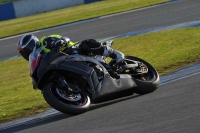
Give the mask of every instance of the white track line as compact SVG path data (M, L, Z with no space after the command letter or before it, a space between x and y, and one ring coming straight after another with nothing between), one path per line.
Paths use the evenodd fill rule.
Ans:
M119 13L108 15L100 17L90 19L86 20L84 20L76 22L63 25L59 26L57 26L41 30L34 31L32 32L27 32L30 33L37 33L46 31L54 29L56 29L69 26L78 24L92 21L96 20L110 17L119 15L128 13L133 12L144 10L148 9L153 8L167 4L170 4L175 2L179 2L181 0L174 0L176 1L172 1L168 2L155 5L142 8L138 9L136 9L132 10ZM25 34L26 34L28 33L25 33L17 35L4 38L0 39L0 41L14 38L21 36Z
M165 82L160 84L160 86L163 85L173 82L183 79L194 76L200 74L200 72L196 72L198 73L194 73L183 77L178 78L168 81Z

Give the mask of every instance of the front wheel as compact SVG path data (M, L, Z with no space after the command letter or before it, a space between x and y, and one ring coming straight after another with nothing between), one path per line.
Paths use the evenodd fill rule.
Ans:
M71 95L69 95L63 90L55 83L47 83L44 87L42 91L43 92L43 96L47 103L52 107L59 111L64 113L73 115L80 114L86 112L89 108L91 101L90 103L90 99L88 95L88 94L83 91L80 91L79 93Z

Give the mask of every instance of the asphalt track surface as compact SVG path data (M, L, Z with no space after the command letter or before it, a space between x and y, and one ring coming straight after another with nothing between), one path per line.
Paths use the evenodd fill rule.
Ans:
M163 84L154 92L150 94L140 96L138 95L108 102L103 104L93 105L90 111L80 115L72 116L60 113L59 115L54 116L27 123L3 130L0 131L2 133L9 133L13 132L26 133L59 133L68 132L79 133L77 132L86 133L113 133L158 133L162 132L167 133L198 133L200 129L200 116L199 112L200 108L200 93L199 89L200 83L200 73L195 72L194 75L178 80ZM47 35L54 33L58 33L62 35L71 35L72 40L81 40L87 38L103 38L129 32L142 30L145 29L155 27L172 25L180 23L200 20L200 0L182 0L171 4L167 4L160 6L132 12L99 19L88 22L70 26L60 29L49 30L39 33L35 33L39 36ZM12 38L10 39L0 41L0 51L5 52L5 49L2 51L2 47L12 47L17 45L15 43L19 38ZM2 45L2 41L7 45L9 46ZM10 56L14 53L8 55Z
M65 114L60 113L51 117L46 117L11 127L0 131L2 133L11 133L15 132L20 133L66 133L64 132L83 133L200 133L200 116L199 112L200 106L200 96L199 98L200 93L199 89L200 83L200 69L199 72L194 73L187 77L177 80L170 81L161 85L158 90L152 93L145 95L137 95L116 100L97 105L93 105L90 111L80 115L72 116Z

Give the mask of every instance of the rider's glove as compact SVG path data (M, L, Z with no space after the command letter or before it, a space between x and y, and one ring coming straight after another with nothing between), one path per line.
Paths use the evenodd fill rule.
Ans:
M56 48L60 48L66 46L66 44L64 40L57 40L59 41L55 42L55 46Z
M65 47L67 45L70 43L70 39L67 37L62 37L61 40L64 41L63 43Z
M67 37L64 37L60 38L56 43L55 41L55 46L58 48L64 47L68 45L70 43L70 39Z
M59 40L55 42L53 48L52 46L51 51L55 51L53 52L60 51L58 50L66 45L64 41L59 39Z

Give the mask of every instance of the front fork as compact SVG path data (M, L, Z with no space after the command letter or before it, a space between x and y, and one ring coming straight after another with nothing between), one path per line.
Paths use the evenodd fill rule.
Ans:
M81 90L76 87L70 87L70 86L67 82L64 77L60 76L59 76L56 81L59 86L59 88L60 86L62 90L64 90L69 94L77 93Z

